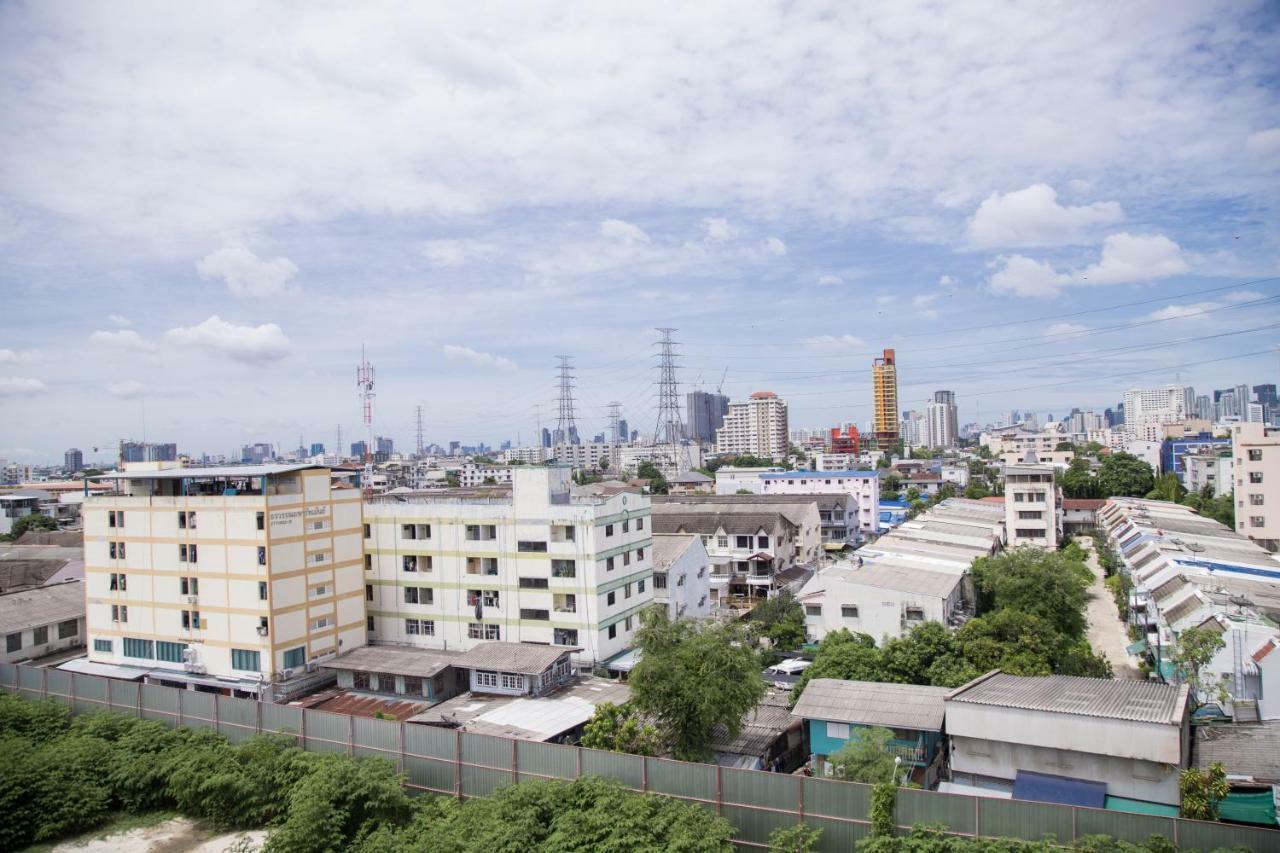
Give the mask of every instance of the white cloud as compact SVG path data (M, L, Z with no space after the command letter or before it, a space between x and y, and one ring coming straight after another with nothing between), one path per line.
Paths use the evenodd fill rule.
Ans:
M648 234L639 227L625 221L611 218L601 222L600 229L600 234L606 238L613 239L629 244L649 244L651 240Z
M8 348L0 348L0 364L26 364L33 363L39 359L39 352L35 350L28 350L20 351Z
M935 302L937 298L936 294L920 294L913 297L911 301L913 306L917 309L920 316L928 319L932 319L938 317L938 311L930 306Z
M1146 317L1153 320L1177 320L1194 318L1233 305L1246 303L1265 298L1264 294L1252 291L1233 291L1222 295L1219 301L1204 301L1195 303L1177 304L1172 304L1152 312Z
M142 397L146 395L148 391L148 387L142 382L135 380L125 380L127 381L112 384L108 387L108 391L114 396L126 399L134 399Z
M1245 146L1250 152L1266 156L1280 155L1280 127L1276 127L1252 133L1247 136Z
M1047 184L1036 184L1026 188L1005 194L995 193L982 202L968 224L967 238L970 245L980 248L1005 247L1054 246L1089 242L1091 233L1097 226L1113 224L1123 219L1123 211L1117 202L1099 202L1085 206L1068 207L1058 203L1056 191Z
M155 344L144 339L137 331L130 329L122 329L114 331L98 330L90 335L90 342L117 348L141 352L154 352L158 349Z
M0 377L0 397L32 397L45 393L48 389L44 382L36 378L13 377Z
M876 301L877 305L884 306L891 304L895 301L895 296L888 294L881 294L876 297Z
M938 280L938 286L945 288L952 288L958 285L958 280L952 276L943 274L945 275L940 276Z
M294 292L298 289L292 283L299 269L290 259L283 257L266 260L260 258L242 243L231 242L208 255L196 263L197 272L205 279L223 279L231 294L239 298L258 299L272 298Z
M704 233L705 242L716 244L728 242L737 236L737 229L725 218L717 217L703 219Z
M1233 291L1222 295L1222 301L1229 303L1236 303L1249 302L1265 298L1264 294L1254 291Z
M277 361L288 355L291 349L291 343L277 324L271 323L254 326L235 325L223 320L217 315L213 315L201 324L190 327L178 327L165 332L165 340L176 346L197 348L238 361L251 364L263 364Z
M842 285L844 282L843 278L837 275L829 274L819 275L816 283L820 286L835 286Z
M865 350L868 346L865 341L853 335L846 334L841 336L825 335L812 337L804 339L800 342L817 349L837 351L860 350Z
M1092 285L1143 282L1188 272L1190 267L1180 247L1173 241L1161 234L1141 235L1119 233L1108 236L1104 242L1100 261L1088 267L1082 277Z
M106 319L115 325L123 327L127 327L132 325L132 321L127 317L117 314L109 314Z
M996 270L987 278L991 290L996 293L1007 293L1019 296L1034 297L1050 297L1058 295L1063 287L1071 281L1071 276L1056 272L1050 264L1016 254L1009 256L999 256L990 265Z
M516 364L509 359L489 353L475 350L464 346L447 344L442 347L446 360L453 363L465 363L477 366L494 367L506 370L516 369Z
M765 249L767 253L776 256L785 256L787 252L786 244L780 239L776 237L768 237L765 242Z
M1044 337L1063 338L1067 338L1076 337L1088 331L1088 327L1080 324L1065 321L1052 324L1044 330Z

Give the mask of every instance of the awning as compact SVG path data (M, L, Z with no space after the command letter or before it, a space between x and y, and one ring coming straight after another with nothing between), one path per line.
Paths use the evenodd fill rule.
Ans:
M848 546L848 543L842 542L824 542L823 546L825 550L830 551L837 552L845 550Z
M64 663L56 667L60 670L77 673L133 681L139 681L154 670L151 668L144 668L95 662L91 661L86 658L78 658Z
M1138 656L1145 655L1149 648L1147 641L1144 638L1126 647L1127 653L1132 656Z
M1055 775L1038 773L1019 769L1015 778L1013 790L1013 799L1097 808L1103 808L1106 800L1106 783Z
M1168 817L1179 817L1178 807L1112 796L1107 796L1105 802L1105 808L1109 810Z

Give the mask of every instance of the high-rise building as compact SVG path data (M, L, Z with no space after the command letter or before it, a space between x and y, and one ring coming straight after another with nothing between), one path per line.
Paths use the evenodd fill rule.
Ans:
M1280 548L1280 429L1271 428L1261 423L1242 423L1232 427L1236 509L1235 513L1236 529L1238 533L1251 539L1273 552Z
M310 456L318 456L323 455L325 451L325 447L323 443L312 443L310 446Z
M350 452L351 457L357 460L363 460L368 452L368 445L366 441L363 440L351 443Z
M125 441L120 444L120 460L123 463L136 462L146 462L146 444L139 442Z
M874 359L872 373L874 413L874 436L880 450L892 450L899 438L898 386L895 351L891 349L885 348L881 357Z
M777 461L785 460L788 452L788 440L789 432L787 404L773 392L760 391L752 394L747 402L730 403L722 425L716 432L716 452L722 454L748 454Z
M307 672L318 662L366 644L360 491L332 489L329 468L303 464L213 468L162 467L153 471L125 471L113 477L114 491L88 494L84 501L86 607L89 659L95 663L134 667L151 682L203 690L229 691L280 701L307 687Z
M176 443L165 443L163 444L150 444L146 445L146 461L151 462L169 462L176 461L177 457Z
M1196 418L1206 420L1213 420L1213 407L1212 398L1208 395L1198 395L1195 399L1194 413Z
M245 464L260 464L272 458L273 452L271 444L267 443L258 443L250 445L243 445L241 453L241 462Z
M687 410L687 430L689 439L706 444L712 444L716 438L716 432L723 424L729 405L729 398L725 395L703 391L694 391L686 394Z
M387 437L377 436L375 439L375 453L390 456L394 451L393 439Z
M928 447L948 449L956 447L958 440L958 412L953 391L936 391L926 413L926 443Z
M838 427L831 428L830 435L826 452L833 454L846 454L856 456L860 451L860 436L856 425L848 424L844 432Z
M629 424L625 418L620 418L618 422L618 434L620 443L629 443L630 435Z
M1236 388L1214 390L1214 421L1239 420L1244 420L1244 408Z
M550 429L544 427L541 430L541 447L548 448L552 446L552 437Z
M83 455L82 451L76 448L68 449L64 454L64 468L67 473L73 474L84 469L83 459Z
M927 442L927 429L924 416L919 412L912 410L901 413L902 417L899 423L899 436L905 449L910 450L925 447Z
M1125 392L1124 410L1126 431L1135 439L1149 441L1158 441L1162 440L1161 425L1181 422L1185 417L1183 388L1170 385L1163 388L1147 389L1130 389Z

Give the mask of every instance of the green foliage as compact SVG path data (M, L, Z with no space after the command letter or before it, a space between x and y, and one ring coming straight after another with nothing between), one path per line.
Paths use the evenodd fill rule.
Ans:
M981 480L971 480L969 484L965 489L963 494L965 498L973 500L978 500L985 497L991 496L991 492L986 483Z
M1077 850L1089 853L1175 853L1176 849L1172 842L1162 836L1152 835L1143 844L1115 840L1107 836L1084 836L1073 847L1050 840L1025 841L1008 838L985 837L978 839L959 836L947 835L944 827L927 827L915 826L909 834L900 836L874 835L859 840L856 845L857 853L1055 853L1062 850Z
M1218 685L1205 683L1202 673L1203 669L1225 645L1222 635L1208 628L1191 627L1181 632L1172 651L1171 659L1179 676L1192 686L1195 691L1212 691Z
M635 794L616 784L596 778L584 778L571 783L537 780L501 788L488 798L472 799L460 805L450 800L421 800L412 821L402 828L383 827L354 848L361 853L523 853L527 851L602 851L610 853L638 850L666 850L684 853L731 853L732 825L709 810L667 797Z
M1178 502L1187 496L1187 491L1178 478L1176 474L1170 472L1155 478L1153 488L1146 496L1149 499L1173 502Z
M1075 445L1070 441L1062 440L1055 445L1055 451L1075 451L1076 449Z
M1104 585L1111 592L1121 618L1127 621L1129 613L1129 600L1132 590L1132 581L1128 575L1123 573L1118 573L1108 576L1104 581Z
M887 837L893 835L896 825L895 815L897 786L892 780L876 784L872 791L871 800L870 818L873 836Z
M768 638L775 649L788 650L796 649L804 643L806 638L805 616L803 607L790 591L784 590L779 594L760 603L750 613L749 626L755 636Z
M881 490L884 492L895 492L899 491L901 480L899 474L891 473L881 479Z
M896 765L891 750L893 734L889 729L877 727L852 729L849 741L827 759L835 777L847 781L871 784L894 780Z
M1227 796L1229 790L1224 765L1215 761L1205 773L1192 767L1182 771L1179 777L1180 805L1180 816L1201 820L1217 820L1220 802Z
M1098 485L1101 497L1128 496L1138 497L1145 496L1154 487L1154 473L1152 467L1146 462L1130 454L1121 452L1109 455L1102 460L1098 476Z
M622 752L640 755L659 755L663 750L662 740L656 728L642 719L628 704L618 705L604 703L597 706L593 715L586 725L581 745L587 748Z
M327 754L314 756L311 771L291 787L286 818L268 838L263 853L337 853L351 849L381 826L403 824L412 813L411 803L392 764L386 760L354 761L343 756Z
M1061 479L1064 497L1076 499L1085 499L1096 498L1101 495L1101 489L1098 479L1094 476L1091 465L1087 459L1077 457L1070 462Z
M4 536L9 541L16 540L29 530L57 530L57 523L53 518L39 513L35 513L20 517L13 522L10 533Z
M733 738L740 730L743 716L758 703L765 691L758 658L743 627L735 624L700 623L685 619L670 621L664 609L650 609L643 614L641 627L636 636L636 647L643 653L628 678L634 709L654 719L660 730L668 735L676 758L699 761L709 756L714 730L722 725Z
M650 461L641 461L637 467L637 478L649 481L648 488L651 494L668 494L670 489L669 483L654 463Z
M773 853L810 853L820 839L823 831L819 828L813 828L802 822L793 826L776 828L769 836L769 850Z
M16 696L0 694L0 731L4 736L20 738L41 743L63 735L70 728L71 716L69 708L51 700L33 702L20 699Z
M973 575L980 613L1001 610L1014 610L1040 617L1058 632L1072 638L1083 636L1086 625L1084 611L1091 574L1081 561L1069 559L1065 554L1024 547L974 561Z

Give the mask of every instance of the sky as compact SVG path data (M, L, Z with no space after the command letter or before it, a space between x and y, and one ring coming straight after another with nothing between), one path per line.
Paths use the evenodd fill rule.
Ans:
M656 327L678 329L681 391L720 388L734 400L768 389L788 400L793 429L870 419L870 362L885 346L897 349L902 408L922 408L933 390L955 390L962 422L995 422L1009 408L1051 413L1115 405L1126 387L1175 383L1208 389L1280 381L1280 4L1272 3L919 3L416 4L59 2L0 3L0 459L57 462L72 445L106 461L120 438L175 441L183 452L233 453L244 443L350 442L363 430L354 375L363 345L376 371L375 431L412 448L417 405L428 442L532 440L538 425L555 426L556 355L572 356L580 433L603 432L610 400L642 434L656 425Z

